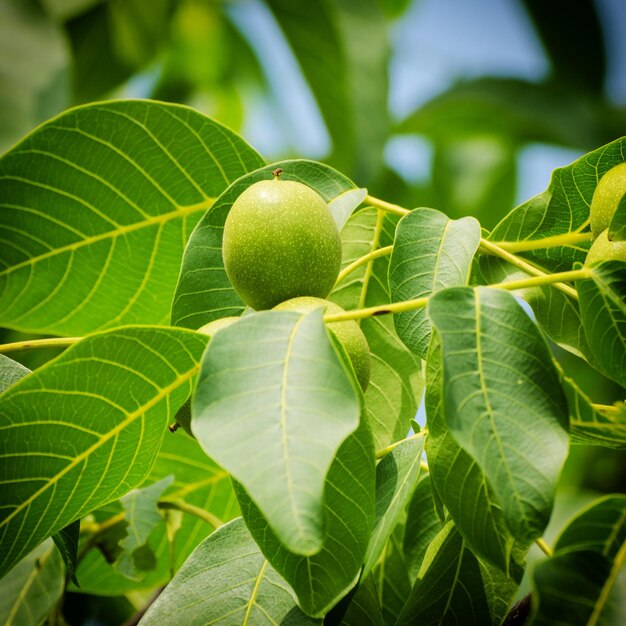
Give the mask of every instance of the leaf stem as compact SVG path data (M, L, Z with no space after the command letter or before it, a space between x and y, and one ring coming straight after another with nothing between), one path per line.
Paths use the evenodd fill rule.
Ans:
M346 266L339 274L335 285L338 285L343 280L352 272L364 264L372 260L391 254L394 245L389 245L373 251L357 259L352 263Z
M368 194L364 199L364 203L368 204L377 208L378 209L398 215L403 216L411 212L409 210L404 208L398 205L391 203L385 201L372 196Z
M224 524L222 520L208 511L182 500L160 500L157 504L158 508L165 509L172 509L180 511L184 513L190 514L208 523L216 529Z
M375 459L381 459L392 451L400 445L406 441L422 437L426 437L428 434L428 429L424 429L416 433L403 439L397 441L376 452ZM427 470L428 472L428 468L427 464L424 464ZM422 464L419 465L422 467Z
M54 337L56 338L36 339L4 344L0 344L0 353L9 353L24 350L51 347L49 348L68 347L81 340L83 337Z
M358 304L358 308L364 308L369 284L373 271L373 259L368 259L366 269L364 276ZM374 231L372 243L372 252L375 252L378 248L384 217L384 212L378 208L377 213L377 218Z
M361 319L373 316L394 313L400 313L425 307L428 303L430 296L411 300L368 307L324 316L324 322L329 323ZM497 288L511 291L530 287L554 284L560 281L573 281L591 277L591 271L586 267L581 269L552 274L543 274L533 277L489 285L488 288Z
M535 540L536 545L542 550L547 557L551 557L553 555L553 551L552 550L548 545L543 538L539 538Z
M479 249L481 252L502 258L525 272L537 277L544 276L553 276L558 274L548 274L534 267L534 266L490 241L481 238ZM570 286L555 281L551 281L545 284L552 284L559 290L578 301L578 292Z
M591 232L570 232L533 240L509 241L489 242L501 249L512 253L542 249L553 247L571 245L587 242L592 240L592 236Z

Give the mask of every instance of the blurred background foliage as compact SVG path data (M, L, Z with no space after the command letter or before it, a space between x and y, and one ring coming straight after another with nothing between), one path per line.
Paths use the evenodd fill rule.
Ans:
M268 0L0 0L0 149L5 150L36 125L70 106L107 98L152 98L191 105L239 132L269 160L295 156L314 158L335 166L373 194L407 207L432 206L454 217L472 214L489 230L515 205L546 188L552 170L626 133L626 2L620 0ZM623 491L626 484L625 455L606 449L574 447L563 476L563 493L553 523L555 531L591 492ZM555 348L562 364L596 402L614 402L625 393L579 359ZM24 362L32 368L51 356L24 353ZM6 340L17 340L19 333L3 333Z

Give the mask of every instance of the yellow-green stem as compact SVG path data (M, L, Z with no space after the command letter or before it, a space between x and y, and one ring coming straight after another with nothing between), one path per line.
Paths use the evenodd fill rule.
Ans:
M510 242L509 241L489 242L503 250L513 253L521 252L560 246L573 245L590 241L593 235L589 232L582 233L578 232L571 232L539 239Z
M335 284L337 285L351 273L367 262L391 254L394 245L386 246L373 251L357 259L352 263L346 266L339 274Z
M210 524L215 528L222 526L224 522L211 513L201 508L181 500L169 501L171 500L161 500L157 503L158 508L167 509L172 509L180 511L184 513L190 514Z
M32 340L28 340L4 344L0 344L0 353L8 353L36 348L52 348L67 347L81 340L83 337L57 337L55 338L51 338Z
M367 263L362 285L358 304L358 308L363 308L365 305L366 298L370 280L373 272L373 259L369 259ZM375 252L378 248L384 217L384 212L378 208L377 213L377 218L373 238L371 252Z
M529 263L501 248L497 245L484 239L481 239L479 249L481 252L500 257L525 272L537 277L552 276L533 266ZM552 284L553 286L574 299L578 300L578 292L570 286L557 282L551 281L545 284Z
M540 538L535 540L536 545L542 550L547 557L551 557L553 553L552 549L550 548L543 538Z
M421 431L403 439L397 441L376 452L376 459L380 459L388 454L397 447L406 441L427 436L428 432L426 428Z
M410 211L398 205L391 203L385 201L377 198L370 195L365 196L364 203L375 207L378 209L398 215L403 216L411 212Z

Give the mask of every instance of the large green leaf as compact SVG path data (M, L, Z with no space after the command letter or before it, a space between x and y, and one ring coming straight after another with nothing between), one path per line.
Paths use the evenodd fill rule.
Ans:
M448 429L443 411L443 366L441 360L441 349L439 337L435 332L429 351L426 367L426 383L425 404L429 434L426 444L426 449L433 491L442 501L470 549L481 557L495 564L504 571L509 571L512 563L513 538L506 524L502 510L497 502L492 488L477 463L457 442ZM463 489L459 489L459 484L463 484Z
M392 301L397 302L426 297L443 288L466 285L468 281L473 258L479 244L481 235L480 226L476 219L469 217L451 221L445 214L432 209L422 208L413 211L401 219L398 225L389 270L389 283ZM431 325L425 308L394 315L395 329L405 345L422 359L426 358L431 332Z
M198 328L214 319L239 314L245 305L230 283L225 271L222 255L222 236L224 224L232 204L245 189L255 182L272 178L272 172L277 168L283 168L282 179L300 182L313 188L328 202L339 201L345 193L355 189L355 185L339 172L322 164L305 160L289 160L268 165L238 179L222 194L197 225L189 240L184 254L180 276L172 306L171 320L174 325L192 328ZM338 211L337 219L343 219L342 211Z
M594 191L600 178L611 168L624 161L624 153L626 149L626 138L622 138L589 153L568 166L554 170L547 190L524 203L508 214L489 235L490 241L535 241L550 236L581 232L587 229L589 222L589 209ZM519 253L539 267L552 271L563 271L571 269L574 262L584 262L589 244L572 243L545 248Z
M444 410L449 429L461 447L475 460L486 477L503 512L508 527L517 539L524 541L540 536L549 519L557 480L568 451L568 416L566 403L548 346L533 322L508 292L484 287L473 288L455 287L438 292L429 302L429 315L441 338L443 370Z
M420 624L458 624L482 626L491 623L488 603L482 579L478 560L467 547L460 534L456 529L453 522L448 522L433 541L427 553L416 582L397 622L397 626Z
M366 555L364 567L362 576L366 576L371 571L378 560L391 534L405 510L416 488L424 444L424 436L419 436L406 439L383 458L378 465L376 471L376 520Z
M324 0L314 3L303 2L295 3L288 0L267 0L290 45L313 92L333 141L333 163L362 181L368 181L376 174L382 161L382 151L388 135L387 78L388 42L381 25L382 16L374 0Z
M305 615L298 607L292 590L262 555L242 520L238 518L223 526L200 544L140 621L141 626L168 625L174 623L183 623L188 626L201 626L212 624L224 626L274 624L289 626L311 626L322 623Z
M403 543L403 551L405 555L411 583L415 581L427 549L430 543L441 529L441 523L435 510L431 477L428 473L420 479L408 507ZM466 497L470 495L467 491Z
M374 491L375 479L374 456L371 435L366 421L362 420L358 429L348 437L339 449L327 476L324 497L324 507L327 533L322 550L313 556L307 557L289 552L280 542L265 519L241 486L236 490L244 519L252 535L271 564L285 579L296 592L300 605L307 614L314 616L324 616L357 582L373 524L375 511Z
M591 280L582 280L577 283L579 293L582 318L590 349L595 358L594 366L626 388L626 263L617 260L592 266Z
M213 514L218 520L229 521L240 513L228 474L207 457L195 440L189 437L181 430L174 434L166 432L163 443L146 483L150 484L158 481L169 475L174 475L174 483L165 491L163 501L183 501ZM81 560L77 574L81 587L75 590L93 594L110 596L121 595L133 589L149 589L168 581L170 568L176 571L196 547L215 528L206 521L192 515L184 514L173 543L173 563L170 563L170 546L164 523L149 536L148 545L156 558L156 568L148 573L142 581L133 581L119 574L112 564L108 563L98 550L92 550ZM103 522L119 512L108 506L106 511L99 512L98 519Z
M582 624L590 626L607 626L623 624L626 619L624 568L626 561L626 495L610 495L594 502L574 518L560 536L555 547L553 556L537 566L534 573L535 587L533 606L535 616L531 624L550 625L557 623Z
M367 339L372 354L370 382L365 394L367 416L373 433L376 448L381 449L406 436L410 426L410 421L416 414L423 388L420 360L408 350L396 334L391 316L381 316L361 320L361 327ZM342 231L343 251L343 268L372 251L376 235L377 211L371 207L353 214ZM337 284L329 298L346 309L358 309L367 273L367 266L362 265ZM386 256L374 260L364 302L367 307L390 302L387 277L390 257ZM385 214L378 237L378 248L393 244L397 217Z
M86 513L121 496L146 478L155 460L170 414L180 406L190 392L190 381L197 371L207 337L184 330L153 327L128 327L91 336L74 345L59 357L11 387L0 398L0 473L3 487L0 491L0 571L5 572L27 552L44 539Z
M39 626L57 603L63 592L65 576L61 557L53 542L49 539L34 549L25 557L7 574L0 581L0 587L3 591L0 595L0 622L6 626Z
M0 325L21 330L73 335L129 323L161 323L167 320L184 244L196 221L233 180L263 164L261 158L239 136L187 107L144 101L118 101L75 108L42 125L0 159L0 236L8 243L0 248Z
M281 541L295 554L313 555L321 549L325 534L322 500L327 472L342 441L358 426L360 413L359 393L323 323L321 309L308 314L277 311L257 313L246 317L215 334L204 357L192 403L192 429L204 451L242 484Z

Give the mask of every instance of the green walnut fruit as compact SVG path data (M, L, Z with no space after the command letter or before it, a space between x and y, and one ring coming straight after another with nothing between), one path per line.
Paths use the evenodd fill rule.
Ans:
M604 174L600 180L596 188L592 199L590 211L590 220L592 233L595 238L608 228L611 220L622 198L626 193L626 162L614 167Z
M608 237L608 229L606 229L597 236L588 253L585 262L586 265L596 262L614 260L626 261L626 241L611 241Z
M341 322L328 323L328 326L342 345L351 361L358 381L363 391L367 388L370 378L371 362L370 349L364 334L357 323L353 319ZM314 297L298 297L277 305L273 310L283 310L307 313L317 308L324 307L327 314L343 313L344 309L333 303L323 299Z
M268 309L288 299L299 296L313 296L324 298L329 294L337 278L341 263L341 241L338 228L326 203L314 190L301 183L282 180L276 175L275 179L256 182L245 190L233 203L224 226L223 243L223 259L227 274L234 288L244 301L256 310Z
M189 398L179 409L175 417L176 428L172 427L171 431L181 426L191 437L195 437L191 429L191 401ZM229 326L240 318L234 316L230 316L214 320L199 328L197 332L207 335L210 337L214 336L217 332Z

